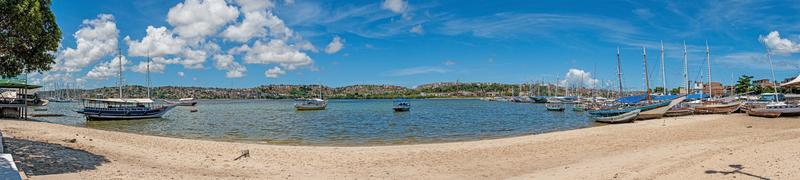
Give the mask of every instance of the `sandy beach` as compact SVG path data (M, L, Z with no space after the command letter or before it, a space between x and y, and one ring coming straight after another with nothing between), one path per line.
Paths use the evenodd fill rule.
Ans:
M706 115L661 119L518 137L465 142L411 145L363 147L332 147L286 146L222 142L161 137L107 131L39 122L7 120L0 120L0 124L8 150L15 151L15 159L22 159L22 167L35 179L45 178L114 179L300 179L542 179L754 179L762 178L787 179L800 178L800 119L792 118L764 119L734 113L733 115ZM250 156L235 160L244 150L249 151ZM59 164L63 169L48 169L48 164Z

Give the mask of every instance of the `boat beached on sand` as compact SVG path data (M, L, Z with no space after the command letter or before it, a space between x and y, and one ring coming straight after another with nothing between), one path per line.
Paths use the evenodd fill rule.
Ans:
M642 110L636 109L619 115L613 116L604 117L600 116L591 116L591 120L592 119L597 122L604 123L629 123L634 121L639 115L641 111Z

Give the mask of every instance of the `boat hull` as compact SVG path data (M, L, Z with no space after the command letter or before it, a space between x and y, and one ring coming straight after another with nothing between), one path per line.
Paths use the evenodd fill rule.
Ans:
M717 105L708 105L694 108L694 113L699 114L728 114L732 113L736 111L741 107L741 103L733 103L735 104Z
M395 107L392 109L396 112L403 112L410 111L410 107Z
M780 117L782 113L781 112L767 111L759 109L754 109L747 111L747 114L750 116L763 117L771 118L775 118Z
M117 120L130 120L143 119L160 118L176 106L166 106L160 108L144 110L102 110L90 108L85 109L77 112L86 116L87 120L94 121Z
M641 111L641 110L637 109L626 113L615 116L603 117L591 117L594 121L602 123L612 123L610 124L617 123L629 123L634 121L639 115Z
M325 110L326 108L326 106L295 106L295 109L299 111L306 111L321 110Z

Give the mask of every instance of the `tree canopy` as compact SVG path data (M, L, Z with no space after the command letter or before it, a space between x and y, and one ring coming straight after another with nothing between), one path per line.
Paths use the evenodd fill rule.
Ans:
M754 90L754 87L752 87L751 83L753 76L742 75L738 80L736 85L735 86L735 92L738 93L745 93L750 92Z
M61 32L56 22L55 17L50 8L51 4L51 0L0 0L0 76L5 77L10 77L17 76L23 73L47 71L51 69L51 65L55 63L55 55L61 39Z

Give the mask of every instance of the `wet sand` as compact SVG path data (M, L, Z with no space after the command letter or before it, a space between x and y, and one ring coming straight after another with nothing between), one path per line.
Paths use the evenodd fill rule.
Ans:
M32 168L47 168L47 162L58 163L68 158L72 163L81 162L66 171L35 170L32 178L133 179L264 179L286 178L293 179L498 179L616 179L752 179L756 178L793 179L800 177L800 125L800 118L785 118L771 119L752 117L741 114L727 115L704 115L650 120L627 124L603 126L535 135L478 141L411 145L361 147L286 146L208 141L151 136L99 130L39 122L0 120L0 127L5 137L19 142L44 144L40 151L51 152L55 148L71 149L68 153L79 153L79 156L41 154L28 158L46 163L34 164ZM234 160L247 150L250 156ZM6 142L7 147L21 145Z

